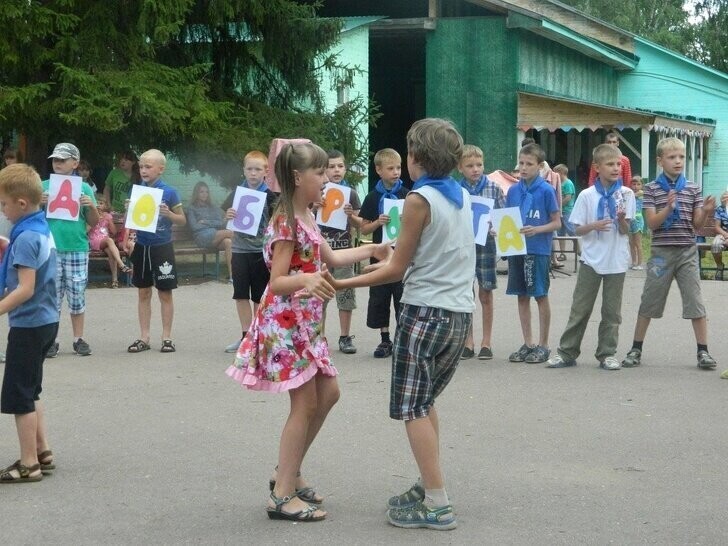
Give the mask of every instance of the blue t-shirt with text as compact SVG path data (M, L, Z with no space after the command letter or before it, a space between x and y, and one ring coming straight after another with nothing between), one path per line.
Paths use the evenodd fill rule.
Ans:
M9 261L6 283L8 294L19 286L18 267L25 267L36 271L34 291L32 297L15 308L8 313L9 325L13 327L31 328L59 322L59 313L57 304L56 281L56 250L52 235L46 235L33 231L28 230L21 233L14 242L7 257Z
M156 246L172 242L172 222L169 218L159 215L156 232L154 233L142 231L137 231L136 243L146 246ZM161 179L148 186L154 188L158 188L163 190L162 203L167 205L170 210L181 203L179 195L176 189L166 184Z
M541 182L539 186L531 192L532 202L530 209L522 216L523 226L541 226L551 222L551 215L559 210L555 191L551 185L539 176L531 184ZM553 236L553 232L537 234L526 238L527 253L533 255L550 255ZM520 207L523 196L522 188L520 182L509 188L506 200L506 207Z

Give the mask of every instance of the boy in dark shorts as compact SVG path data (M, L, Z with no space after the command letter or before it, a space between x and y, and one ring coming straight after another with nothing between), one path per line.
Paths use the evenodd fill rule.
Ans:
M270 273L264 262L263 253L264 242L263 236L275 205L276 195L267 186L265 182L268 160L266 155L259 151L250 151L243 159L243 178L238 186L266 193L266 203L256 236L234 232L232 247L232 266L233 296L242 332L240 339L225 347L225 353L235 353L250 326L270 277ZM222 206L228 220L235 219L236 213L233 204L235 190L228 195ZM254 305L251 311L250 300Z
M384 198L397 199L404 199L408 192L400 179L401 171L401 157L396 150L388 148L377 151L374 157L375 169L380 178L375 187L365 198L358 215L362 220L361 231L362 235L372 234L373 243L378 244L382 242L382 230L391 220L388 214L384 214L383 203ZM392 355L393 346L390 336L389 328L390 320L390 305L394 303L395 321L399 312L399 306L403 288L401 279L393 282L370 287L367 314L367 327L380 329L381 341L372 354L376 358L386 358ZM376 259L372 259L371 263L376 263Z
M171 332L174 312L172 290L177 288L177 276L172 238L172 225L186 225L186 219L177 190L161 181L161 177L166 165L166 158L160 150L150 149L142 154L139 159L139 165L142 184L150 187L162 189L163 193L156 233L138 231L136 243L130 258L133 265L132 284L138 288L138 312L140 327L140 337L128 347L128 352L137 353L150 349L150 331L152 286L156 287L161 306L162 328L162 341L161 352L168 353L175 352L176 348L171 338Z
M24 164L14 164L0 171L0 204L6 217L14 224L0 269L0 314L8 313L10 326L0 404L1 413L14 414L21 451L20 459L0 472L0 484L41 481L43 474L55 469L52 452L48 448L43 407L39 399L42 389L43 361L57 334L59 317L56 288L56 251L44 213L40 208L42 190L40 178L32 168Z

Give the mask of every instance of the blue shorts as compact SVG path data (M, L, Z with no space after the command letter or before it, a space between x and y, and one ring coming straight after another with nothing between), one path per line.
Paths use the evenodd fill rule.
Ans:
M572 237L576 235L575 228L574 224L569 221L568 217L562 216L561 219L561 226L557 232L558 236L572 236Z
M508 295L527 296L536 298L548 295L550 284L549 270L550 268L550 256L544 255L528 255L512 256L508 257L508 284L506 292Z

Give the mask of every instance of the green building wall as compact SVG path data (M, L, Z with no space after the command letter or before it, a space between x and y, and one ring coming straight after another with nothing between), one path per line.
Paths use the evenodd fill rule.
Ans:
M438 19L436 31L428 33L426 59L427 73L426 96L426 110L428 116L445 117L453 121L461 132L465 142L481 147L485 153L486 171L501 169L509 171L515 163L517 99L518 41L506 27L504 17L487 17L483 18L466 18Z
M728 75L720 73L642 39L636 39L636 53L641 59L636 69L619 75L619 104L631 108L644 108L649 110L699 118L708 118L716 121L716 127L709 141L708 163L703 170L703 182L704 194L720 195L728 185Z
M532 33L520 31L519 50L519 83L594 103L615 105L618 94L618 81L616 71L611 67L565 46Z

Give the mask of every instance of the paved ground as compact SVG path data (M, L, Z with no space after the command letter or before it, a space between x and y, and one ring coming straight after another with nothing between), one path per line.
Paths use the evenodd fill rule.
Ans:
M177 290L176 355L162 355L156 350L137 355L126 354L126 347L137 335L134 289L93 289L88 293L87 337L95 354L85 358L70 354L69 318L62 321L61 356L47 363L44 395L58 471L40 483L0 489L2 544L231 544L235 543L406 544L426 541L436 544L724 544L728 535L725 507L728 476L725 470L728 441L725 405L728 381L695 368L695 347L689 323L680 319L678 294L673 293L664 319L654 323L645 345L645 361L641 369L601 372L592 358L597 322L591 322L578 368L550 371L540 365L510 364L504 358L521 343L514 299L497 292L494 361L465 361L439 403L448 489L458 514L459 528L449 533L398 530L383 521L386 498L408 487L416 477L401 424L387 418L389 364L370 357L378 336L364 327L364 311L354 313L359 355L336 355L343 395L308 457L305 472L325 496L330 518L316 525L270 522L264 512L268 478L275 461L278 435L287 411L287 397L245 392L223 375L230 358L221 349L235 338L236 323L229 285L212 282ZM703 282L710 315L711 352L727 367L725 284ZM574 279L559 277L552 282L552 347L566 323ZM627 278L620 356L628 349L643 280L637 272ZM13 419L3 415L0 419L0 462L11 463L18 455ZM335 338L339 327L329 320L330 337ZM159 334L158 309L154 308L154 332ZM365 309L366 292L357 294Z

